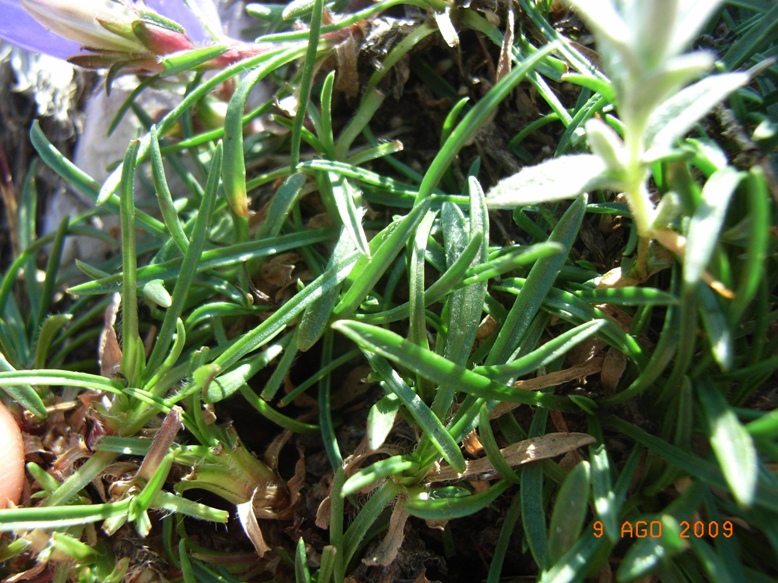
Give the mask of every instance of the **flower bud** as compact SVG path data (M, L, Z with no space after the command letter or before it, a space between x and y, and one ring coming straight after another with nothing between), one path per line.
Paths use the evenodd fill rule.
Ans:
M23 7L46 28L63 37L75 41L92 50L115 51L138 53L147 52L146 48L133 34L132 23L138 19L138 15L128 7L122 4L108 0L21 0Z
M184 50L189 50L193 48L193 44L186 35L180 32L142 20L137 20L132 25L132 30L136 38L151 52L158 55L165 55Z

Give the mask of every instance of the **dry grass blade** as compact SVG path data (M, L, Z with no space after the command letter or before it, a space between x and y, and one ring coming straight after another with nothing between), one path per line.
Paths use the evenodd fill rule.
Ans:
M540 376L533 379L520 380L515 382L513 386L522 390L535 391L555 386L581 378L600 373L602 369L603 361L603 357L596 357L586 362L560 371ZM490 412L490 419L496 419L505 413L514 409L521 403L501 402Z
M594 443L595 439L590 435L582 433L551 433L542 436L525 440L510 445L500 450L507 463L513 467L540 460L555 457L584 446ZM425 478L425 482L440 482L478 478L485 479L496 477L498 473L488 458L484 457L476 460L466 461L466 469L463 473L459 473L448 465L444 465L432 472Z

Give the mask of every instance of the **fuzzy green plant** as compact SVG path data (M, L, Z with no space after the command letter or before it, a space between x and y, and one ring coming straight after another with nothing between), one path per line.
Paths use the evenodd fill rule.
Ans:
M283 5L248 5L260 38L246 43L225 37L212 14L198 37L198 25L99 0L116 21L79 18L76 30L103 40L81 62L143 77L116 117L136 116L143 129L102 185L74 166L34 123L29 137L40 159L98 207L63 222L56 233L37 237L34 166L27 173L17 219L17 249L0 282L0 384L14 412L42 436L84 431L84 444L48 451L27 463L30 496L0 514L2 575L48 576L55 581L291 581L315 583L412 578L501 581L528 577L555 583L606 577L629 582L652 576L662 580L769 581L778 555L777 417L768 384L776 369L773 186L776 68L770 58L778 12L769 2L570 1L595 38L602 70L580 48L587 35L566 25L554 3L525 0L492 9L441 0L385 0L348 13L346 3L302 0ZM112 257L77 262L78 282L59 260L67 236L113 239L88 224L100 212L119 216L121 245ZM718 61L712 52L684 52L713 17L736 37ZM136 99L150 87L175 89L181 101L152 120ZM477 77L464 57L473 46L494 61L494 78ZM607 272L638 248L636 260L615 285ZM530 101L538 114L517 130L509 121ZM414 86L402 99L421 99L397 115L395 100L406 82ZM735 134L747 156L734 156L720 144ZM516 166L555 148L554 158L512 173ZM417 136L420 121L429 122L437 134ZM356 94L342 89L343 77L358 83ZM596 239L608 224L610 250ZM261 85L272 94L249 106ZM182 50L170 52L160 39L175 40ZM713 111L727 132L704 118ZM43 276L34 260L48 254ZM502 124L516 132L499 142ZM209 2L192 2L202 18ZM452 67L436 59L450 49ZM758 64L747 73L726 70ZM153 199L140 202L144 185Z
M684 211L678 193L668 192L655 204L648 187L651 166L680 155L678 141L717 104L750 80L747 73L730 73L708 76L686 87L692 81L699 78L713 66L714 56L708 52L683 53L723 2L684 2L673 0L658 2L569 1L594 33L609 82L601 88L602 81L593 77L575 81L595 86L615 104L620 120L615 129L599 118L592 118L585 123L585 134L592 153L562 156L522 171L503 180L487 194L490 208L507 208L569 198L594 189L607 189L624 193L638 234L643 240L637 267L638 277L646 276L646 245L650 239L656 239L669 250L683 257L686 249L684 236L670 226ZM724 168L713 182L721 182L722 200L717 204L724 205L738 178ZM689 268L691 279L701 275L700 266Z

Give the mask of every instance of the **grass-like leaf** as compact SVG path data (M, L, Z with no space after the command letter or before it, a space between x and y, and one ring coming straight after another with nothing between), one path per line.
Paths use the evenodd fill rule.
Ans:
M366 351L373 352L398 363L439 384L454 383L457 390L483 398L570 410L571 406L566 399L543 393L535 393L517 390L501 385L450 361L443 357L403 339L395 333L364 323L341 320L334 323L333 328L350 338Z
M687 247L684 259L684 280L689 284L695 284L706 268L717 241L729 202L744 175L730 167L725 167L711 176L706 183L702 191L702 201L691 219L687 240Z
M573 468L563 483L557 496L552 514L549 528L548 549L548 565L554 565L564 556L581 536L581 532L588 508L590 488L590 471L588 462L582 461Z
M471 515L481 510L490 504L509 487L510 482L501 480L480 493L449 498L444 497L434 498L435 494L434 489L432 495L426 492L421 492L410 496L402 502L406 510L413 516L427 520L449 520Z
M729 486L737 501L746 507L753 504L756 491L759 465L752 437L739 421L716 386L704 379L699 379L697 386L697 396L702 406L702 411L708 426L708 435L714 452Z
M384 381L386 387L397 396L417 423L427 439L430 439L437 448L441 456L460 472L465 470L465 459L456 442L448 432L439 419L421 399L400 377L382 357L375 353L369 351L366 356L374 370L380 374Z

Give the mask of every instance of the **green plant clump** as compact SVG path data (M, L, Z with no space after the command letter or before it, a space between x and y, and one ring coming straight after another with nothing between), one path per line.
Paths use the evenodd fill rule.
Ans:
M18 507L0 511L2 574L39 576L51 581L315 582L374 581L774 581L778 575L778 451L775 221L778 67L775 63L778 8L770 1L586 0L459 3L446 0L387 0L362 4L298 0L287 5L249 4L260 49L226 62L226 45L162 56L118 114L138 117L145 129L102 185L57 151L36 121L29 135L41 161L97 206L63 222L55 233L36 235L35 164L20 183L15 252L0 281L0 381L5 401L42 445L27 457L27 491ZM93 216L120 217L119 253L67 266L61 257L69 236L114 240L91 225ZM180 103L154 120L139 105L144 89L175 90Z

